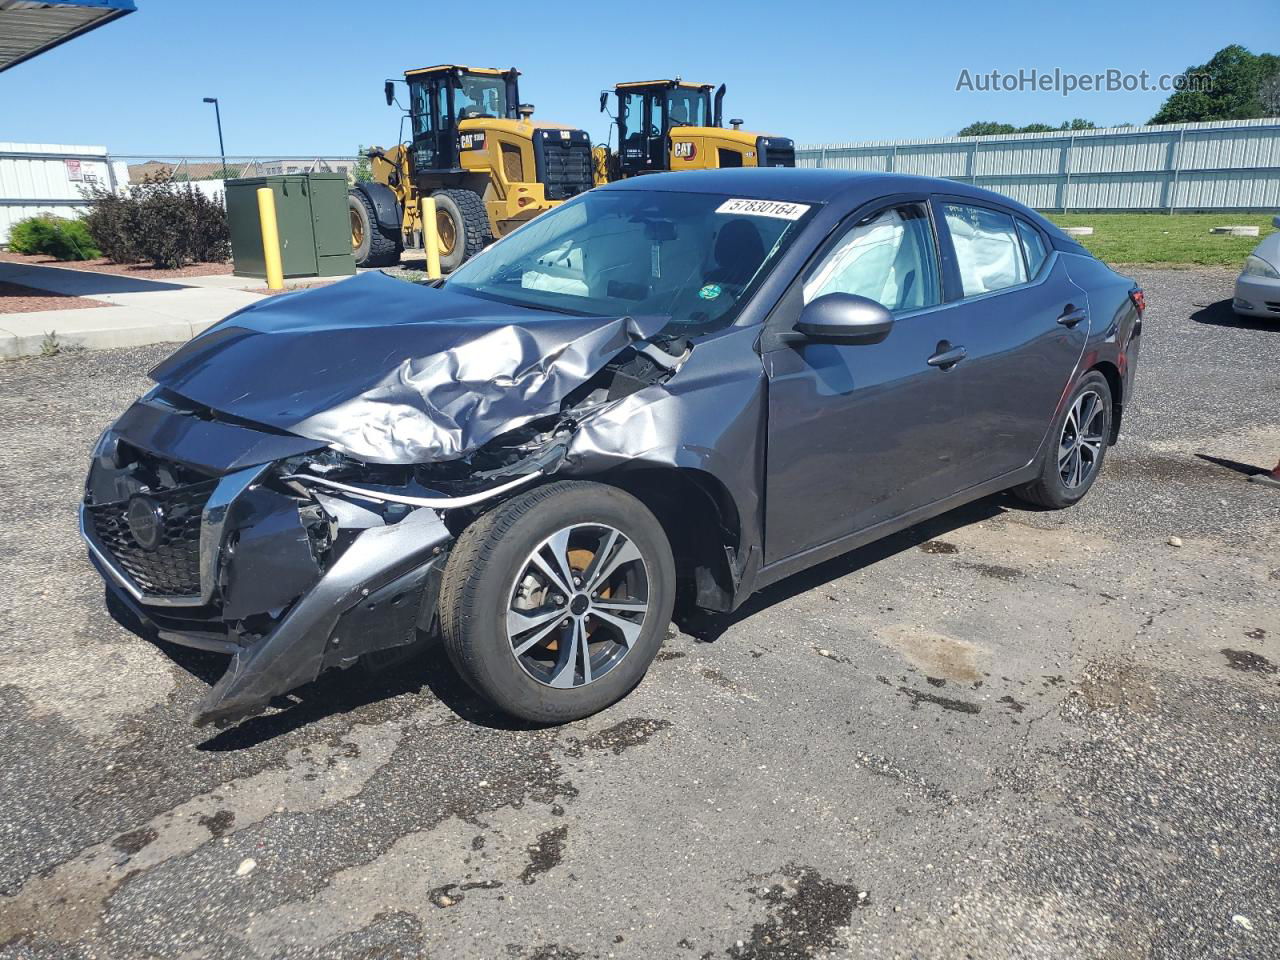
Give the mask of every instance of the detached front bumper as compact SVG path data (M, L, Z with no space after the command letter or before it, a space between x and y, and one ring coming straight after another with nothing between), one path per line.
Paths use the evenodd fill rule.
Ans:
M326 497L334 511L329 517L343 533L343 548L324 566L313 560L295 501L254 485L265 468L257 467L222 476L198 514L198 542L159 556L170 566L155 573L157 560L140 553L127 533L122 534L126 548L91 507L81 505L80 526L90 557L117 598L164 639L188 646L231 654L229 668L194 713L195 723L228 722L257 712L274 697L314 680L325 668L350 665L363 654L408 644L433 621L445 551L452 537L436 510L424 507L403 512L391 522L374 513ZM165 577L190 586L177 595L154 592L155 580ZM178 529L167 533L175 538L197 525L194 514L173 523Z

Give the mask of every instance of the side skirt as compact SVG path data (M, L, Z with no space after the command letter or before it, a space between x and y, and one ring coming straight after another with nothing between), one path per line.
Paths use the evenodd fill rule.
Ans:
M1010 473L992 479L907 513L761 567L747 589L740 591L735 600L735 607L746 599L750 594L808 568L920 523L981 498L1033 480L1039 472L1039 456L1030 464Z

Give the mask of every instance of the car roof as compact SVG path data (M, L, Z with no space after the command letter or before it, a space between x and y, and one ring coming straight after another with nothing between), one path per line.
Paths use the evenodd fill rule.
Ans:
M831 203L849 210L882 196L904 193L933 193L996 203L1024 215L1056 238L1075 245L1052 223L1032 209L1007 196L954 180L896 173L810 168L744 168L656 173L630 178L602 186L596 189L728 194L744 198L782 200L797 203Z

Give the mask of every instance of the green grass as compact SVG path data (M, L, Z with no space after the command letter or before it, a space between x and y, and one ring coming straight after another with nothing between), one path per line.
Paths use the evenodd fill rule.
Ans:
M1239 267L1261 238L1275 231L1270 214L1138 214L1118 213L1096 214L1047 214L1049 219L1060 226L1093 226L1095 231L1092 236L1076 238L1097 257L1112 265L1124 264ZM1259 238L1209 234L1210 227L1226 225L1255 225L1261 228Z

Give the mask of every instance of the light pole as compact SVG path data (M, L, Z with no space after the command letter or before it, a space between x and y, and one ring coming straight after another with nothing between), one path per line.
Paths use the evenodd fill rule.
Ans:
M204 97L202 102L214 104L215 110L215 114L218 132L221 162L222 179L225 181L227 176L227 171L221 124L220 119L220 112L218 99L213 97Z

